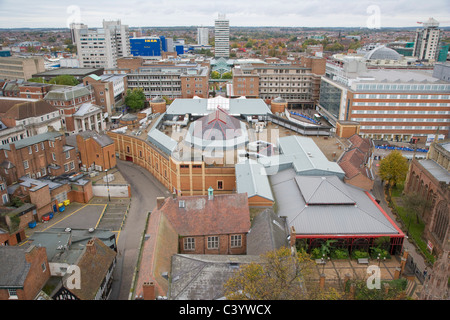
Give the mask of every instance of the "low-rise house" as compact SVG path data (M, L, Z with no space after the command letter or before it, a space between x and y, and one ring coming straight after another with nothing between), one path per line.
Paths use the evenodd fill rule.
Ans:
M247 194L228 194L214 195L210 188L208 196L185 196L157 199L157 207L151 212L146 229L135 292L134 299L155 299L160 296L167 297L169 290L168 275L171 269L172 256L178 254L196 255L200 254L213 255L234 255L245 256L247 249L247 235L250 228L250 217Z
M79 286L71 286L67 280L71 276L67 273L63 278L62 284L58 291L51 296L55 300L107 300L111 292L113 277L113 272L116 265L116 252L99 239L94 237L85 244L82 249L78 249L80 252L77 261L73 263L79 268Z
M9 246L0 246L0 300L33 300L38 296L45 284L50 277L50 271L45 248L41 247L32 246L27 247Z

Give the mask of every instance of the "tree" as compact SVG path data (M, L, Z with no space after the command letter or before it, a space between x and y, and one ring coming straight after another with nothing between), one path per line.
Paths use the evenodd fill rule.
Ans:
M416 217L416 223L418 224L420 223L419 218L421 215L422 217L426 210L430 209L431 205L431 201L419 194L415 192L410 192L412 193L407 193L402 196L403 204L403 206L408 213L408 215L410 215L414 214Z
M232 74L231 72L227 72L222 75L222 79L232 79Z
M405 180L408 169L408 160L404 157L400 151L394 150L387 156L380 161L379 171L378 174L382 180L388 181L388 188L390 188L398 183L402 182Z
M317 285L310 285L318 281L310 281L314 268L314 262L305 251L300 251L293 255L290 248L283 247L275 251L270 251L261 256L261 263L253 263L242 266L224 285L226 298L234 300L290 300L311 299L315 298L320 299L336 299L340 296L335 290L317 290Z
M215 71L212 71L211 74L211 79L220 79L220 77L221 77L219 72Z
M134 88L133 90L129 89L127 91L125 99L125 103L131 110L136 111L143 109L145 105L146 98L142 88Z

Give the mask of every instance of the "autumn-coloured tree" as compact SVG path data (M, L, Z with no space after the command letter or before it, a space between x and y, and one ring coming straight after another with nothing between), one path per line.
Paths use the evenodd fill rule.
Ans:
M408 160L404 157L400 151L394 150L387 156L381 160L378 173L381 179L387 181L389 187L395 186L396 184L404 181L406 177L408 170Z
M314 262L306 252L302 251L293 254L290 248L283 247L275 251L270 251L261 256L261 262L248 264L241 267L225 284L225 298L232 300L295 300L318 299L337 299L341 296L335 290L327 291L318 289L318 282L310 280L314 266Z

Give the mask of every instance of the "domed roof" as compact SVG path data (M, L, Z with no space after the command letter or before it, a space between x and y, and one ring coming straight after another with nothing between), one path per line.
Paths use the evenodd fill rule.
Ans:
M400 54L396 51L385 46L379 46L365 54L365 58L369 60L400 60L402 56L401 54Z
M275 98L272 102L279 103L285 103L286 101L286 100L280 97Z
M159 103L164 102L166 101L162 98L158 96L158 97L153 98L151 101L153 103Z

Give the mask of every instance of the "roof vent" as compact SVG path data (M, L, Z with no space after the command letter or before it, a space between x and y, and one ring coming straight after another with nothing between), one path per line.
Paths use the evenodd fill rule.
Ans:
M179 208L185 208L185 200L180 200L179 203Z

